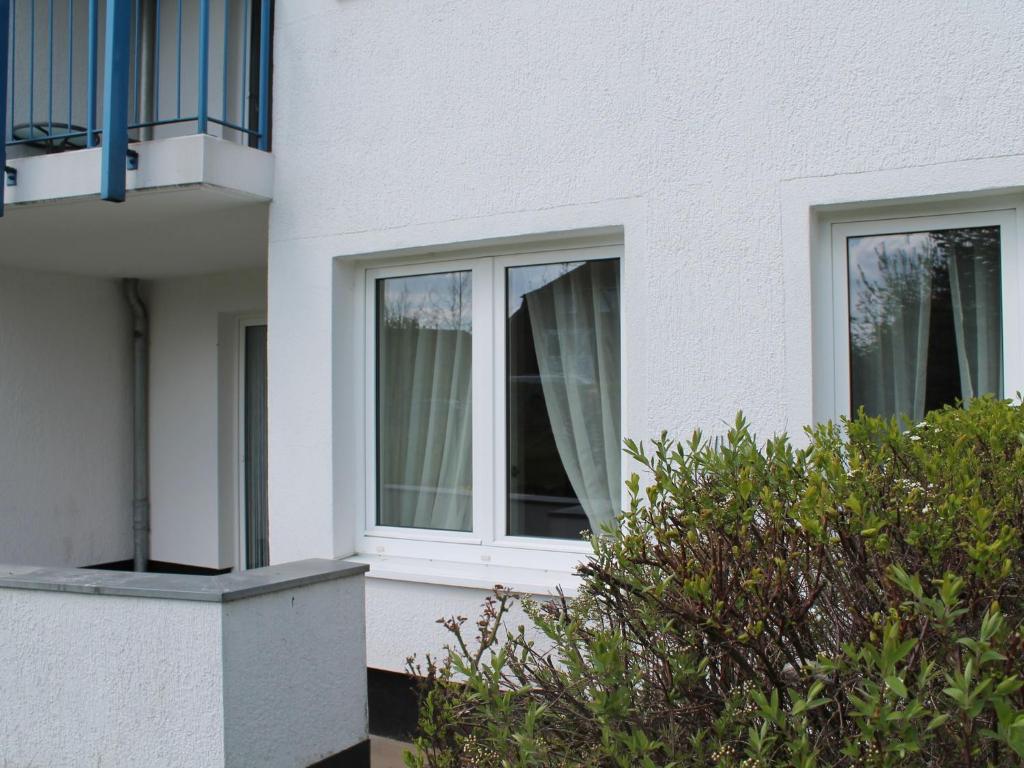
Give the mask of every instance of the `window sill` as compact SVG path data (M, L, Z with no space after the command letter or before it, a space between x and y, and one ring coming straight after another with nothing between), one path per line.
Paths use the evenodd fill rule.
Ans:
M344 558L348 562L362 563L370 566L366 578L489 590L498 584L518 592L541 596L554 595L560 585L566 596L576 596L581 577L568 570L526 568L504 565L467 563L432 559L366 554L358 554Z

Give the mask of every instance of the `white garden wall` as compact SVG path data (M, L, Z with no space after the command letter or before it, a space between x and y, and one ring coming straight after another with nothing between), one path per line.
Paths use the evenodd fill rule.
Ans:
M134 768L304 768L332 758L337 764L364 765L355 758L366 752L367 725L362 573L366 566L320 560L220 576L191 576L0 566L0 682L5 695L0 702L0 764L14 768L77 768L81 766L130 766ZM350 764L342 754L351 749Z
M641 438L663 429L721 431L741 407L760 431L797 430L814 414L810 259L814 205L899 199L1024 186L1019 161L992 173L992 159L1024 154L1024 117L1017 96L1024 84L1019 35L1024 7L995 0L950 4L929 2L703 3L676 0L480 3L469 0L393 0L381 2L312 1L278 4L275 59L275 199L270 213L271 531L274 560L349 553L363 513L351 500L353 454L361 421L358 393L359 342L351 338L353 278L348 262L399 249L431 249L556 232L618 228L624 240L625 432ZM427 613L469 600L460 587L408 586L406 600L423 608L405 616L407 631L394 632L398 585L370 588L370 663L397 669L404 654L438 642Z
M120 560L131 556L131 470L129 393L129 324L119 281L6 268L0 268L0 535L0 562L63 566L79 566Z
M2 754L8 766L32 766L131 765L135 766L174 765L174 757L188 755L192 766L217 766L224 746L220 604L1 589L0 602L5 618L0 646L5 691Z

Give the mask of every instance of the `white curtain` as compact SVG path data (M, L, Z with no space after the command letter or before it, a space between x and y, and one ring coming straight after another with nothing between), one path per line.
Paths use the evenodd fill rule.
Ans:
M918 422L925 414L929 332L932 302L932 270L929 258L920 258L908 269L901 269L886 289L882 309L876 316L872 342L862 348L853 371L855 390L861 393L865 409L869 414L905 415Z
M965 256L955 252L949 257L949 273L959 371L963 403L967 404L977 395L1001 392L1001 311L1000 280L992 259L969 253Z
M471 332L464 330L443 330L415 327L389 327L385 321L380 329L378 454L379 522L383 525L463 531L471 530L472 512Z
M558 453L570 482L594 531L620 513L621 481L619 282L617 261L594 261L580 265L541 288L527 294L526 298L545 402Z

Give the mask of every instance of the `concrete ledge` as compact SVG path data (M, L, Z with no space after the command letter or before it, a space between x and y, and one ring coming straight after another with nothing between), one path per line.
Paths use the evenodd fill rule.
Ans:
M230 602L310 584L361 575L369 569L367 564L325 559L311 559L253 570L212 576L173 574L143 573L86 569L42 568L18 566L0 566L0 588L20 589L209 602Z

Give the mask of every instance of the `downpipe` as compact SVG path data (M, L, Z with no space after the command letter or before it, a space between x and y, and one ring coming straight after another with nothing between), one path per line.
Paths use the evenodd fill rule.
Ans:
M133 551L134 571L147 571L150 555L149 447L148 359L149 353L149 326L147 312L139 291L140 280L136 279L124 279L124 288L132 319L132 337L133 403L132 407L133 435L132 445L133 449Z

